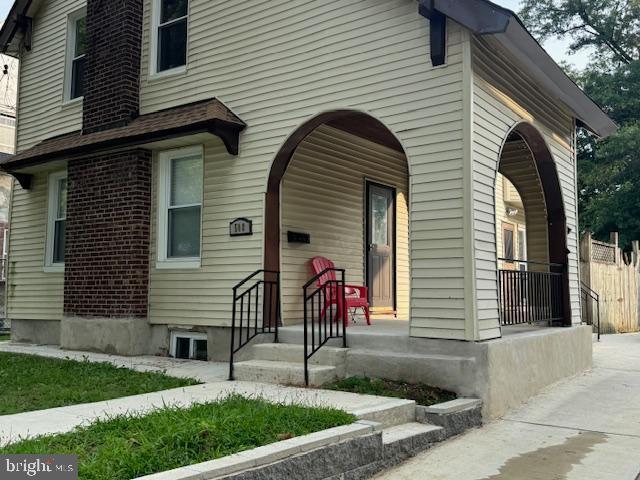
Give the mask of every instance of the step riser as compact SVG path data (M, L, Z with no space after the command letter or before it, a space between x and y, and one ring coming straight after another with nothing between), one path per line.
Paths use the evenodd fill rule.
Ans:
M236 365L234 372L235 379L241 381L247 381L263 383L269 383L285 385L305 386L304 371L296 370L285 371L267 368L259 369L248 367L241 365ZM310 386L320 386L326 383L334 381L339 377L334 369L333 371L323 371L319 372L313 371L309 371L309 382Z
M258 360L278 361L296 363L304 363L304 350L303 346L286 344L278 343L280 344L265 344L257 345L252 348L252 358ZM344 370L346 359L347 350L343 349L336 349L328 347L323 347L318 351L309 359L309 363L315 365L329 365L338 367Z

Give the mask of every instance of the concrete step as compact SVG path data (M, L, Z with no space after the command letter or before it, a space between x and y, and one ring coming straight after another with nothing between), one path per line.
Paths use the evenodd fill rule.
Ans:
M285 385L304 385L304 363L298 363L278 361L260 360L250 360L237 363L234 366L234 376L236 380L278 384ZM333 381L338 378L337 368L333 366L317 365L309 364L309 384L315 386L319 386L325 383Z
M252 358L256 360L279 361L293 363L304 363L304 346L296 344L276 343L264 343L252 345ZM310 363L316 365L344 366L348 349L324 346L309 359Z
M414 422L410 422L383 429L382 437L385 453L385 457L397 459L392 463L397 463L429 448L434 444L445 439L445 433L442 427Z

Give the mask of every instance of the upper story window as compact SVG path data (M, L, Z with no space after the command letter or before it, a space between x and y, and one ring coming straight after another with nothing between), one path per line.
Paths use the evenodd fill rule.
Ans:
M159 217L158 234L158 268L196 268L200 267L203 181L203 147L197 146L164 152L160 153L160 178L158 200Z
M66 230L67 196L67 172L56 172L49 175L48 216L46 256L46 267L54 269L64 267Z
M87 43L86 36L86 11L83 9L69 15L68 24L68 41L67 64L65 96L67 101L82 97L84 94L84 86L86 59L86 47Z
M154 0L154 23L153 30L152 73L159 73L179 69L185 67L187 55L187 44L188 10L189 4L188 0Z

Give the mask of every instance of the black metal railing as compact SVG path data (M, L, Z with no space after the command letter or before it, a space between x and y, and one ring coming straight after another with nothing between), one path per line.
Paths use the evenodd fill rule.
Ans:
M536 262L501 258L502 265L499 271L499 286L501 321L502 326L525 324L533 324L545 322L549 325L564 321L564 283L565 271L564 266L560 264Z
M276 271L258 270L237 284L233 289L233 298L229 371L229 380L234 380L234 356L255 337L264 334L274 334L274 342L278 343L278 329L280 321L280 273Z
M581 282L581 294L582 322L595 328L597 332L597 340L600 341L601 334L600 323L600 303L599 294L586 285L584 282Z
M305 384L309 386L309 359L332 338L342 338L342 345L346 349L346 329L345 324L348 317L345 294L345 269L327 268L308 281L303 288L304 310L304 354Z

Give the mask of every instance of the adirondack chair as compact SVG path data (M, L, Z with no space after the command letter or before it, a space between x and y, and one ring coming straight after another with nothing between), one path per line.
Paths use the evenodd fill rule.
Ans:
M348 326L348 315L351 310L355 311L361 308L363 311L368 325L371 325L370 316L370 306L368 300L368 288L364 286L345 285L345 301L346 305L342 306L342 295L336 288L335 293L327 296L321 315L324 316L326 311L332 305L336 305L337 311L334 320L342 319L345 326ZM324 257L318 256L311 259L311 265L314 276L326 270L335 268L334 262ZM327 281L336 282L336 274L334 270L330 270L319 277L317 283L319 287L323 286Z

